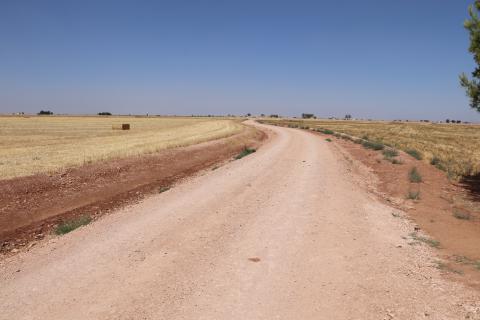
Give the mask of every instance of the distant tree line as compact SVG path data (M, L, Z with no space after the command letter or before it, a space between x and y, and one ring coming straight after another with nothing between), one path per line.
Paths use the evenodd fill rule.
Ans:
M454 120L446 119L445 123L446 122L447 123L451 123L455 124L455 123L459 124L463 122L460 120Z
M105 116L110 116L113 114L109 112L99 112L98 115Z
M38 112L38 115L53 115L53 112L48 110L40 110L42 111Z
M314 119L316 118L314 114L308 113L302 113L302 118L305 119L309 119L314 118Z

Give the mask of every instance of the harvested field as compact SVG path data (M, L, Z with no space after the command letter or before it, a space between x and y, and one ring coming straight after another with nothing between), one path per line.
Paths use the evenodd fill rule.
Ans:
M229 136L242 131L242 126L238 121L225 119L207 118L196 118L132 117L86 117L37 116L33 117L0 117L0 180L46 172L50 173L62 169L110 159L151 153L174 147L185 146ZM126 123L130 124L130 130L112 130L112 126L120 126Z
M27 246L32 241L38 240L50 235L56 226L83 217L95 220L99 217L118 208L141 199L147 195L164 192L181 179L189 177L200 171L233 159L247 146L258 147L266 134L247 126L243 131L230 137L179 148L166 149L152 154L115 159L87 164L51 174L41 174L4 180L0 180L0 253L8 253Z
M360 138L364 137L371 141L385 144L404 151L413 150L418 151L425 162L433 162L438 168L447 172L450 177L455 178L474 175L480 173L480 125L445 124L402 122L360 121L310 120L277 120L269 119L262 122L294 127L307 127L315 129L326 129Z

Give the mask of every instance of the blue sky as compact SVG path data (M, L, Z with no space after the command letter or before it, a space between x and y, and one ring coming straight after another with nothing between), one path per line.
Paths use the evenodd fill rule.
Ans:
M276 113L294 115L309 112L322 116L342 116L347 113L357 117L395 119L440 119L451 118L480 122L480 114L470 110L464 93L458 84L458 74L463 71L470 72L475 65L468 51L468 36L462 25L470 1L452 0L281 1L258 0L226 1L26 1L0 0L0 112L36 112L45 107L57 113L96 113L100 111L119 113L181 114Z

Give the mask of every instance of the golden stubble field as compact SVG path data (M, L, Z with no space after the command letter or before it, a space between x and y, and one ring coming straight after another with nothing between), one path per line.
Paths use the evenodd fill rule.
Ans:
M406 122L369 121L303 120L270 119L263 122L288 126L318 129L326 129L360 138L366 138L371 141L382 143L404 151L413 150L419 151L424 160L429 162L436 158L437 166L443 169L452 177L475 175L480 173L480 125L447 124Z
M156 152L164 149L190 145L229 136L242 131L243 125L237 120L213 118L167 117L120 117L40 116L24 117L6 116L0 118L0 179L4 179L54 171L72 166L119 157L124 157ZM131 126L131 130L112 130L112 126L128 122Z

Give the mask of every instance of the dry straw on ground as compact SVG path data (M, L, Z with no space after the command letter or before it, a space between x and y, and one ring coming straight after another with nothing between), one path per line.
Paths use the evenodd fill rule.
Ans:
M67 167L118 157L122 157L149 153L172 147L185 146L228 136L238 132L242 130L242 125L238 121L223 119L195 118L127 117L47 117L0 117L0 179L31 175L37 173L52 172ZM112 125L120 125L125 122L131 124L131 130L112 130Z

